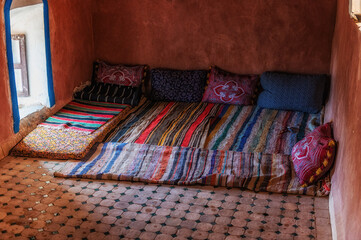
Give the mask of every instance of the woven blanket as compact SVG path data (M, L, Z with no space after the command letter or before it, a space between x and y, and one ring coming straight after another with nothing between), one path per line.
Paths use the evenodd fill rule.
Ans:
M280 110L266 109L255 106L222 105L210 126L209 132L204 147L213 150L230 150L248 153L255 152L260 152L270 154L280 154L291 155L292 147L308 133L321 124L321 114L312 114L294 111L284 111Z
M306 188L302 188L293 170L292 162L289 156L278 154L245 153L230 151L222 151L183 147L177 147L159 146L143 144L111 143L104 143L94 147L83 161L68 161L62 169L53 174L58 177L70 177L111 180L143 181L146 182L184 185L199 184L216 186L239 187L255 191L265 191L281 193L289 193L315 195L319 186L311 186Z
M131 143L148 144L165 146L203 147L207 135L211 119L215 117L220 105L205 103L160 102L156 102L146 101L131 111L131 113L105 138L104 142L116 142Z
M116 84L98 83L92 83L91 85L86 87L82 91L74 93L74 98L77 99L93 101L102 102L106 102L124 104L128 104L134 106L138 105L142 95L141 88L139 87L121 86Z
M68 104L51 117L50 117L44 122L38 126L45 127L55 128L62 129L69 129L80 132L86 134L90 134L103 125L110 119L119 113L129 105L111 103L95 102L90 101L74 100Z

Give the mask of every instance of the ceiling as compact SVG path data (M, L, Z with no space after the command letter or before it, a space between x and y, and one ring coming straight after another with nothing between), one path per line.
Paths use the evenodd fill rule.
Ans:
M13 9L21 7L33 5L38 4L44 2L41 0L13 0L11 7L11 9Z

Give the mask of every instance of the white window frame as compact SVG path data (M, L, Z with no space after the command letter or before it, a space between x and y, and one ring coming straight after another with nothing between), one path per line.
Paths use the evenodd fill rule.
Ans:
M349 11L351 18L352 18L356 21L354 22L360 23L361 21L361 0L349 0Z

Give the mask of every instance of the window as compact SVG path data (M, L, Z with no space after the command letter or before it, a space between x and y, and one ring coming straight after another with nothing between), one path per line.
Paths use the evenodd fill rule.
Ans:
M361 22L361 0L349 0L349 11L352 18L357 22Z
M21 118L39 109L39 106L34 106L39 103L42 109L43 106L52 107L55 103L51 59L49 29L49 25L48 4L47 0L34 0L30 1L14 0L6 0L4 7L5 28L6 40L6 54L8 61L8 67L12 105L12 109L14 124L14 133L18 132ZM28 32L32 27L40 22L42 27L36 29L37 32ZM41 65L38 56L41 55L43 59ZM43 94L38 92L39 89L44 90ZM36 18L32 14L36 12ZM43 79L41 83L37 79ZM41 39L38 37L41 32Z

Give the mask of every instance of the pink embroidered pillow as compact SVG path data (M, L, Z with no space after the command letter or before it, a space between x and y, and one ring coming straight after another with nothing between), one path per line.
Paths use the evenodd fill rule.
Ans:
M335 150L335 142L331 136L331 123L327 123L321 126L320 126L310 133L303 139L294 146L292 150L292 159L294 166L295 171L299 179L301 184L305 186L313 184L323 176L330 168L334 160Z
M255 75L241 75L228 72L221 69L217 67L212 67L209 77L209 83L203 96L202 102L221 103L227 104L242 105L252 105L256 93L257 85L259 81L259 76Z
M96 81L98 82L114 84L125 86L139 87L141 85L143 78L145 74L145 70L146 66L142 65L133 66L117 65L110 65L104 62L100 61L98 67L96 77Z

